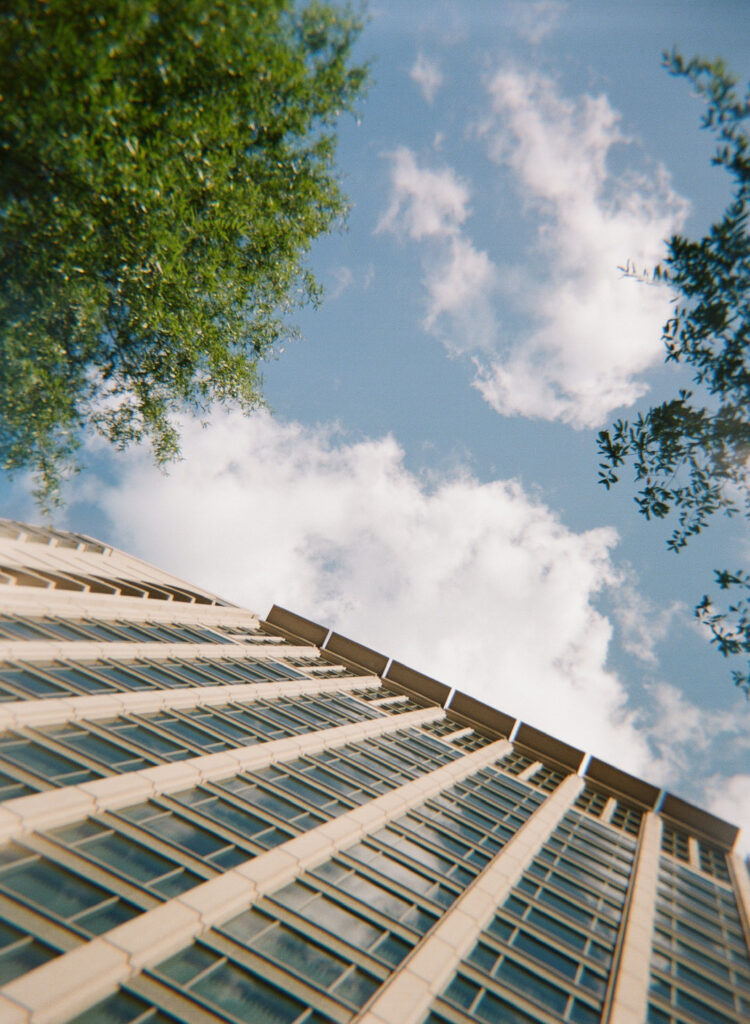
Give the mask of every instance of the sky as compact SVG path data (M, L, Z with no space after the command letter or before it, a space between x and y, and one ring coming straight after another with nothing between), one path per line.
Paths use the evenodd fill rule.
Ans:
M90 439L55 525L92 534L264 615L274 602L319 621L743 826L743 848L750 852L750 703L731 686L730 670L695 623L693 607L712 586L712 568L746 566L750 547L745 523L721 519L678 556L665 550L670 525L646 523L637 513L629 479L607 493L597 483L596 432L672 395L688 378L663 364L661 328L672 307L669 292L623 276L622 266L652 267L664 254L664 239L677 230L698 237L721 215L730 193L726 173L711 167L712 138L699 130L702 102L661 67L661 52L676 45L684 55L721 56L745 82L750 72L750 8L744 0L579 0L372 0L356 57L372 61L372 85L356 117L341 121L339 167L351 207L347 230L315 243L309 265L326 289L322 306L294 317L302 333L263 370L268 408L249 417L217 409L207 424L184 419L182 459L164 476L143 448L117 455ZM3 514L36 521L28 479L0 480Z

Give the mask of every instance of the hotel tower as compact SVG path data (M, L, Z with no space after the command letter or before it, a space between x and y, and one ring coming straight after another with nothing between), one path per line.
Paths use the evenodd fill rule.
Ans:
M275 605L264 619L89 537L0 520L0 1020L7 1024L552 1024L746 1024L750 1019L750 880L746 863L732 852L737 828L650 784L335 632Z

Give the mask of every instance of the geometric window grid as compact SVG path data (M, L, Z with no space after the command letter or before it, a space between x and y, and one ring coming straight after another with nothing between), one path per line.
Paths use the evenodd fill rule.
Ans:
M662 852L666 853L685 863L690 863L689 837L687 833L680 831L664 824L662 838Z
M731 889L703 877L696 872L662 857L660 866L651 970L650 998L648 1020L652 1024L741 1024L750 1018L750 964L739 912Z
M480 1021L542 1021L547 1019L592 1024L600 1019L635 851L634 840L574 811L568 812L490 923L441 996L433 1016L434 1021L460 1019Z
M0 615L0 638L7 640L61 640L107 642L219 643L224 644L240 643L209 627L195 624L151 622L133 622L122 620L71 619L48 616L37 618L14 615Z
M15 731L0 736L0 786L5 777L25 785L31 791L54 785L68 785L90 780L113 772L121 773L200 755L378 717L378 711L344 693L311 695L294 702L286 698L265 699L245 704L236 701L227 705L130 715Z
M2 913L9 926L25 928L26 938L45 939L44 928L29 926L18 898L28 901L35 892L33 908L62 922L55 902L63 892L81 890L80 920L69 915L64 920L77 934L98 934L163 899L171 898L205 880L366 801L459 756L456 751L438 741L434 743L413 729L400 734L374 738L280 765L166 796L42 834L40 841L48 856L42 859L35 851L15 844L1 851L8 865L0 873L0 894L9 893ZM95 864L123 880L120 889L130 893L130 900L88 886L83 880ZM21 961L12 942L5 956L15 956L16 970L23 972L31 952ZM59 953L66 947L64 935L53 943ZM75 874L62 865L65 849L74 856L66 858ZM35 952L40 961L56 953Z
M392 824L297 878L143 975L155 1004L187 1021L197 1007L241 1021L349 1021L476 876L471 849L481 849L483 836L472 827L493 806L518 828L544 799L541 795L491 769L483 769L442 794L451 798L444 808L430 799ZM430 821L435 813L443 813L439 829L416 831L402 847L397 842L402 830L410 832L410 814L418 821ZM183 999L169 1003L167 986L179 988ZM524 806L520 811L500 804L520 797ZM476 844L460 842L469 828Z
M71 695L90 695L138 690L241 684L306 678L300 672L286 664L270 659L261 660L245 657L210 661L202 658L186 660L173 658L158 661L142 659L117 661L101 658L91 661L9 662L0 665L0 700L10 700L50 698Z

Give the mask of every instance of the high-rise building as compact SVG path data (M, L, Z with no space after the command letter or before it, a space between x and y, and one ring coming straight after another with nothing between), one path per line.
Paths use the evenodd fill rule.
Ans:
M738 1024L750 1020L750 880L746 865L732 850L738 832L731 824L429 677L277 606L263 619L90 538L2 520L0 530L0 1017L3 1024L350 1024L597 1024Z

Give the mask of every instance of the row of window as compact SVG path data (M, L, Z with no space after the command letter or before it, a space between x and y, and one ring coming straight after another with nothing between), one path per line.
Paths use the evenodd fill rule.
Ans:
M0 798L6 800L53 786L74 785L113 773L117 774L201 755L285 738L291 736L381 717L381 710L357 699L357 692L311 694L263 699L250 702L232 702L219 706L173 709L152 713L121 715L109 718L21 729L0 735Z
M698 860L694 867L700 867L701 871L723 881L728 882L729 878L725 851L702 839L696 841ZM663 828L662 851L684 863L691 864L690 844L688 834L669 826Z
M541 764L539 768L529 777L525 781L532 785L540 788L546 792L552 792L561 783L565 776L564 771L546 764ZM505 771L512 775L517 776L531 768L537 761L522 753L514 750L510 752L502 758L501 763Z
M459 757L457 750L410 729L346 746L158 798L30 837L0 849L0 984L9 980L81 941L98 934L206 880L418 776Z
M281 638L271 637L252 627L236 626L211 628L197 624L149 622L134 622L122 620L104 621L91 618L72 619L47 616L40 618L8 614L0 616L0 639L15 641L22 640L51 640L108 642L169 643L215 643L226 644L247 642L284 643Z
M635 842L624 833L572 811L566 814L487 928L438 1001L428 1020L434 1023L463 1019L494 1024L498 1021L531 1024L549 1019L584 1024L598 1024L607 988L610 969L634 858Z
M0 521L0 536L25 542L38 543L46 545L53 543L57 547L75 550L81 547L85 551L96 554L104 554L107 548L99 542L86 536L71 532L57 530L50 527L40 526L34 526L3 517Z
M198 1011L218 1014L222 1020L269 1024L318 1024L349 1021L467 886L484 864L484 835L477 827L490 811L519 827L543 800L545 795L504 776L496 767L482 770L444 792L276 892L138 978L130 986L78 1018L77 1024L115 1020L121 1023L170 1020L199 1020Z
M287 663L268 659L223 658L219 660L197 659L134 660L130 661L101 659L87 662L59 660L41 663L21 662L7 662L0 664L0 701L64 697L76 695L96 695L137 690L148 690L303 679L303 675Z
M621 829L634 836L639 834L644 813L643 809L628 801L621 798L616 800L613 812L608 822L613 827ZM606 793L587 782L586 786L575 802L576 807L597 818L601 818L609 799Z
M660 863L650 993L649 1024L735 1024L750 1019L750 965L739 912L733 891L705 878L664 856Z
M69 568L57 567L53 570L37 566L10 566L2 564L0 568L0 583L5 584L56 589L75 592L112 595L207 605L224 604L194 590L165 583L155 583L141 580L137 581L88 573L78 573Z
M483 735L473 730L462 735L451 738L456 734L464 731L462 726L449 718L445 718L424 724L422 728L434 735L441 737L466 752L470 752L481 748L493 742L491 738Z

